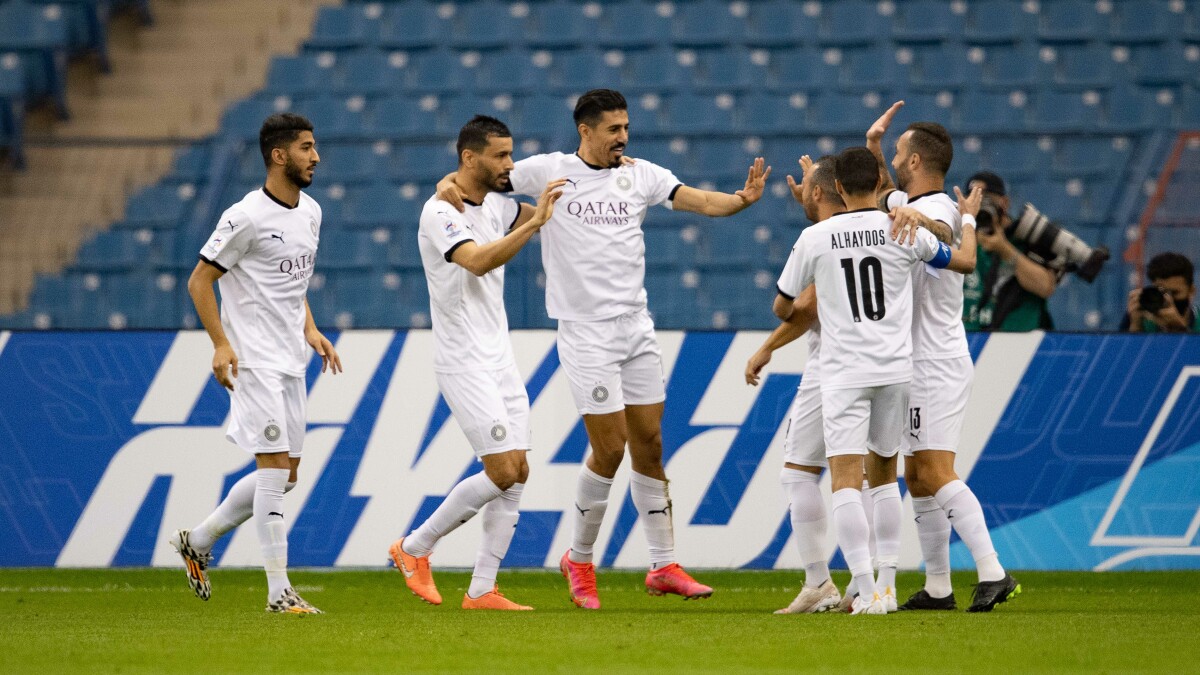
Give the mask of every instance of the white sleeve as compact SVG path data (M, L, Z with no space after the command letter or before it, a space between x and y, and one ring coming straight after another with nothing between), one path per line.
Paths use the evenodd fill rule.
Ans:
M515 163L509 175L513 193L534 197L539 196L550 179L546 176L548 155L534 155Z
M500 222L501 229L499 233L502 235L512 230L515 225L520 213L520 203L513 199L508 197L498 196L496 207Z
M447 262L451 262L451 257L455 249L465 243L474 239L460 213L448 206L443 207L439 207L425 211L422 215L419 227Z
M797 241L793 248L777 283L777 289L779 293L794 300L802 290L813 282L812 275L812 265L807 254L807 248L803 235Z
M907 205L908 201L908 193L898 190L894 190L889 193L886 200L886 204L889 210L901 207Z
M682 186L682 182L669 170L650 162L643 160L639 160L634 167L636 172L640 168L642 191L646 199L647 205L651 206L663 204L672 209L671 201L678 187Z
M244 212L230 208L223 213L214 231L200 251L199 258L226 273L233 268L252 248L254 240L254 223Z
M956 208L952 210L950 204L943 201L932 202L926 207L922 207L921 212L933 220L939 221L947 225L951 230L951 237L953 241L958 241L961 237L961 221Z

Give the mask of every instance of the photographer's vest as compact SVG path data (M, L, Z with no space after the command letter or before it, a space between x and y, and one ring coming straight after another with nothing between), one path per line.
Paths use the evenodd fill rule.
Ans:
M994 255L977 246L977 263L974 271L964 276L964 294L963 319L965 328L969 331L999 331L1018 332L1053 328L1053 323L1048 313L1046 300L1020 287L1015 276L1015 263L998 262ZM1018 251L1024 252L1023 247L1017 244ZM1003 284L998 283L1001 278L1006 278Z
M1200 312L1197 311L1197 307L1194 305L1189 308L1189 313L1183 317L1188 326L1188 332L1200 332ZM1143 333L1157 333L1162 331L1156 323L1144 318L1141 322L1141 328Z

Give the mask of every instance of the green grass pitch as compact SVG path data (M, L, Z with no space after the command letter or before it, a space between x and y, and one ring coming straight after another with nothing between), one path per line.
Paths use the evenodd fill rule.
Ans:
M869 617L838 615L774 616L771 611L787 604L798 590L799 575L787 572L704 571L695 575L717 589L711 600L685 602L677 597L650 598L641 586L642 574L601 570L599 581L603 610L590 613L570 605L562 578L553 572L501 570L501 588L510 598L537 608L529 613L468 612L458 608L469 577L464 572L434 572L446 602L438 608L425 605L410 594L395 571L292 571L291 579L303 596L327 613L316 617L265 614L265 578L255 570L212 570L213 599L203 603L188 591L182 570L0 570L0 671L28 673L87 672L251 672L519 672L524 673L727 672L1197 672L1200 668L1200 572L1124 573L1017 573L1025 592L990 614L928 612ZM972 574L954 576L960 608L968 605ZM901 601L921 583L918 574L901 574Z

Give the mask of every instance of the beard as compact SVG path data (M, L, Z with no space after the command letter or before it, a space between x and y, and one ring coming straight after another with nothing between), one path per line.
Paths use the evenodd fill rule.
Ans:
M310 178L305 178L304 173L300 166L289 159L285 167L285 176L294 184L300 188L305 188L311 185L312 181Z
M902 192L907 192L907 186L911 177L906 170L906 166L896 170L897 189Z

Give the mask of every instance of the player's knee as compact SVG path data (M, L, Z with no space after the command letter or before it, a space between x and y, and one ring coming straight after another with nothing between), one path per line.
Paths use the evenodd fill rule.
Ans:
M515 484L523 481L519 467L511 464L505 464L499 466L491 467L486 470L489 479L501 490L506 490L510 488Z

